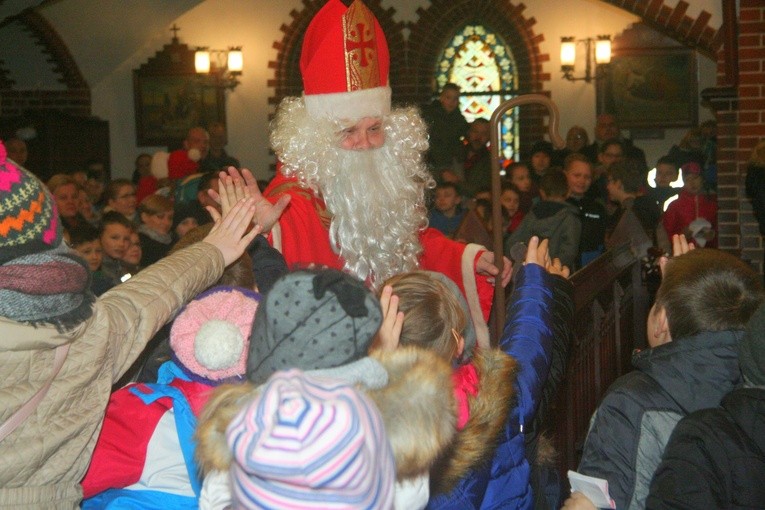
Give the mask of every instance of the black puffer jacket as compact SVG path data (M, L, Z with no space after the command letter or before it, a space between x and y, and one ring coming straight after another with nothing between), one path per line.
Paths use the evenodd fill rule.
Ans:
M595 256L592 254L602 252L605 238L606 227L607 225L605 208L600 203L585 195L582 197L569 197L567 201L578 208L580 212L580 219L582 224L579 249L579 255L580 259L577 268L587 264Z
M610 493L619 510L643 508L651 481L673 429L682 418L695 411L718 406L723 397L734 389L741 381L740 371L736 347L743 333L736 331L706 332L639 352L632 360L636 370L619 378L611 387L593 416L578 471L583 474L608 480Z
M651 485L646 507L650 509L697 509L701 508L748 509L765 507L765 387L738 389L726 396L721 408L704 410L692 414L680 421L675 429L665 450L664 456Z

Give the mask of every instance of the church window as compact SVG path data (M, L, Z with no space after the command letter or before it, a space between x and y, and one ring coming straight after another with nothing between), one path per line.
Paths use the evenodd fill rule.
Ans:
M468 123L479 117L489 119L496 108L503 102L517 95L518 78L514 59L509 47L501 37L479 24L468 24L458 31L445 48L438 62L435 79L439 91L448 81L456 84L461 88L460 108ZM514 161L518 159L519 141L518 107L505 113L501 123L501 150L500 159L507 161Z

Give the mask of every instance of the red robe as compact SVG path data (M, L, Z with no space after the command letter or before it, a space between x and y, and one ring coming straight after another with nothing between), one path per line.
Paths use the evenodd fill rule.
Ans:
M296 178L289 178L278 172L264 192L265 197L274 203L283 193L291 196L290 203L269 235L270 243L281 251L290 267L305 267L312 263L342 270L344 262L331 248L329 237L330 214L321 198L316 196L311 190L300 187ZM488 341L488 330L486 326L493 296L493 285L489 284L485 277L475 276L475 261L485 249L478 245L460 243L449 239L435 229L428 228L421 232L420 239L423 249L419 264L421 269L440 272L452 279L458 286L467 300L480 345Z

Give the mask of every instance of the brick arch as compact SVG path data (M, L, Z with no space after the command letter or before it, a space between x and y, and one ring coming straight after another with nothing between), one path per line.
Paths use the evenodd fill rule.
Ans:
M326 0L303 0L304 7L301 11L293 10L289 13L293 21L288 25L284 24L279 28L284 35L281 41L274 42L273 46L277 51L276 60L269 62L268 66L274 70L274 78L268 81L268 86L274 88L274 95L269 98L269 104L276 106L284 97L301 95L303 88L299 65L300 54L304 35L310 22L318 11L326 4ZM393 20L395 8L383 9L380 4L380 0L365 0L365 4L376 16L385 34L390 53L390 63L389 80L393 89L394 97L397 93L397 87L404 64L406 52L403 32L404 24Z
M16 17L38 42L42 52L50 56L54 71L60 74L60 81L70 89L90 89L76 62L69 51L68 48L55 29L36 9L26 9Z
M539 45L544 39L543 34L534 34L533 27L536 22L534 18L523 17L524 4L515 5L508 0L433 0L428 8L418 10L419 19L410 26L408 45L407 91L405 99L422 103L435 93L434 72L442 49L459 29L468 23L479 23L501 36L513 52L521 93L544 93L544 82L550 81L550 74L543 72L542 64L549 60L549 55L540 53ZM522 150L528 147L543 136L546 111L537 105L530 105L520 108L520 121L523 127L520 142Z
M74 115L91 115L91 95L90 88L68 48L50 22L38 12L37 8L27 8L15 15L3 20L2 25L17 24L28 34L41 53L47 55L51 70L59 76L58 81L67 87L63 90L14 90L15 83L10 77L4 61L0 66L0 115L10 118L18 116L28 111L51 109Z
M686 46L692 47L712 59L717 60L717 53L724 43L722 30L713 28L708 25L712 15L704 10L694 19L686 15L689 4L681 0L673 8L663 4L663 0L636 1L632 0L600 0L603 2L639 16L646 25Z

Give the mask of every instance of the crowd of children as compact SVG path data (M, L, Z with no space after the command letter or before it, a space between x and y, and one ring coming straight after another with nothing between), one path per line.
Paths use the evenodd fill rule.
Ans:
M552 255L562 258L571 268L578 269L592 261L605 251L615 230L620 227L628 232L618 232L616 239L644 237L633 228L636 223L628 220L635 216L651 246L666 252L671 248L669 240L676 234L683 234L697 246L717 247L716 172L713 123L708 123L688 140L695 140L702 131L703 152L696 142L687 150L674 149L669 155L661 157L651 171L646 167L644 154L627 139L623 139L611 116L598 116L596 143L587 146L587 132L577 125L569 131L566 148L556 151L549 142L541 141L533 145L525 161L507 162L504 169L499 200L502 205L502 228L507 252L512 245L533 234L550 238ZM469 159L458 170L441 172L429 217L431 226L456 239L478 241L489 238L494 228L491 216L492 193L489 179L483 175L489 164L488 138L465 138L465 147L473 153L482 154L481 179L473 175L475 162ZM551 233L552 215L562 206L551 206L550 202L565 202L577 208L576 221L579 225L574 229L568 215L563 227ZM544 176L550 174L565 175L566 187L563 193L557 190L554 199L542 187ZM476 236L474 226L476 217L489 236ZM477 119L474 124L486 125L485 119ZM571 242L578 246L571 255ZM536 208L541 202L548 202L541 209ZM642 249L646 243L636 242ZM484 142L482 149L475 145Z
M0 144L0 198L6 214L0 242L0 328L8 339L0 357L0 507L47 508L451 508L593 508L589 499L578 493L565 500L531 474L547 461L540 456L538 424L560 380L573 320L573 288L566 278L604 247L610 206L612 222L633 213L648 235L660 226L672 237L674 257L661 259L662 281L647 319L647 348L632 357L635 370L614 382L593 416L578 472L607 480L616 508L755 506L765 500L761 428L765 358L762 278L737 257L705 247L715 246L716 209L705 191L701 167L694 160L682 164L683 189L661 217L666 192L642 193L643 171L626 161L604 161L618 142L609 142L596 180L602 181L609 203L593 198L593 167L583 154L569 150L559 170L548 168L556 154L543 143L536 147L532 165L511 164L501 194L508 244L525 243L525 255L516 267L503 331L494 348L479 342L460 289L441 273L410 271L385 280L376 294L362 282L341 271L322 269L291 271L253 225L254 199L240 197L229 180L218 192L223 209L207 208L213 223L188 231L175 248L173 200L154 193L137 205L133 183L116 180L105 186L105 208L91 207L75 177L53 176L49 188L7 159ZM463 207L458 183L437 185L433 221L457 237L463 217L474 212ZM112 390L155 338L140 382ZM669 160L659 160L656 190L676 180L678 172ZM731 450L721 455L719 442Z
M55 174L47 183L55 200L67 243L87 259L94 274L91 289L97 296L167 256L173 244L191 229L211 219L204 207L196 198L173 197L169 186L159 193L150 194L137 201L135 184L125 179L116 179L106 182L106 177L101 170L87 173L78 171L71 175ZM200 189L198 195L206 196L208 188L217 186L217 174L206 175L196 174L188 186Z

